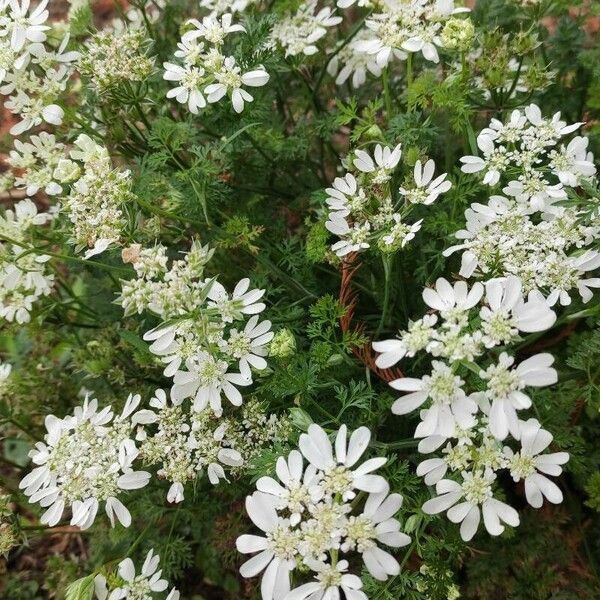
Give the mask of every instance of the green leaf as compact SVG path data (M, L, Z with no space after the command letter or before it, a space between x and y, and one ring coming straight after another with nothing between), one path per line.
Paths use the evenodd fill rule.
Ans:
M140 337L136 334L130 331L126 330L119 330L119 335L121 338L123 340L145 354L151 354L148 348L148 344Z
M251 128L261 124L260 122L255 122L247 125L239 129L223 142L220 148L221 151L236 138Z
M92 574L77 580L68 586L65 596L65 600L91 600L94 592L94 581L95 575Z

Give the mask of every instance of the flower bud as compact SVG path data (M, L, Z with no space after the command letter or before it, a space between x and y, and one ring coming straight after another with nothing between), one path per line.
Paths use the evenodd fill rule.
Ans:
M289 329L285 328L278 331L274 336L270 344L270 348L269 352L270 356L280 358L288 357L294 353L296 349L296 342L293 334Z
M450 18L446 23L442 32L441 38L445 47L452 50L465 51L471 47L474 37L475 31L472 22L468 19Z

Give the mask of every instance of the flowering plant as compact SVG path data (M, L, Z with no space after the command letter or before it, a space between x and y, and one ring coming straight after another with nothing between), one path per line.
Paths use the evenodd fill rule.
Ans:
M598 589L600 486L598 435L600 351L600 185L600 42L597 6L588 0L133 0L111 3L80 0L0 0L0 597L12 600L368 600L455 600L459 598L596 598Z

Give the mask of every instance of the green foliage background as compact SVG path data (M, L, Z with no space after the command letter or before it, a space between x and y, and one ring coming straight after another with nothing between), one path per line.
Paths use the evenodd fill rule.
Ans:
M458 272L458 258L443 259L442 254L464 223L463 209L488 197L488 189L460 172L458 158L470 152L470 139L490 121L534 100L548 114L559 109L567 122L585 121L592 151L600 155L600 37L588 30L590 13L577 2L544 2L541 9L524 10L510 0L479 0L472 16L478 33L493 54L479 65L491 79L507 57L525 57L556 73L549 87L508 99L499 94L486 101L469 79L445 78L425 63L415 62L415 80L407 90L402 77L391 78L391 113L386 109L379 79L357 90L336 86L324 70L323 54L302 62L262 48L276 16L298 4L291 0L272 2L269 10L241 16L248 34L235 39L234 54L243 66L248 55L272 75L239 116L223 101L194 117L185 107L165 100L166 86L159 67L149 81L99 97L84 86L79 111L89 123L99 111L106 130L105 141L116 161L134 170L136 203L129 207L130 241L150 245L158 238L175 251L185 249L194 235L217 249L209 269L227 286L246 276L267 291L268 316L276 329L287 328L294 334L297 350L290 356L272 360L251 391L273 412L290 414L296 429L283 453L296 446L298 436L311 420L328 427L368 425L375 433L377 446L391 458L383 473L405 499L400 517L415 541L398 555L404 566L400 575L383 584L364 576L366 593L374 600L448 598L449 585L457 585L463 597L489 599L591 599L600 597L600 447L598 440L600 409L600 305L596 296L583 315L520 347L523 358L542 347L556 356L560 383L533 396L541 423L554 434L556 447L572 454L560 483L565 503L536 510L526 506L522 488L506 485L506 495L522 515L522 526L493 539L483 531L469 544L461 541L456 527L444 518L424 515L419 509L430 493L415 473L414 416L392 417L389 410L393 399L390 389L353 356L352 349L370 339L378 328L383 308L383 275L380 257L365 253L353 283L357 297L356 320L365 324L361 332L341 332L339 321L347 309L339 303L340 263L329 251L331 240L325 228L324 194L349 146L370 141L404 145L399 185L418 157L430 157L449 174L454 187L432 207L427 207L422 231L405 251L395 255L392 267L391 305L379 338L390 337L425 310L419 291L440 276ZM156 323L144 315L124 319L115 299L121 278L130 276L115 250L95 262L64 261L73 296L64 289L26 326L3 326L0 343L5 359L14 364L14 374L0 399L3 463L0 473L2 487L12 494L12 521L22 544L8 553L0 595L9 600L88 597L85 581L68 596L67 585L106 564L128 555L140 560L152 546L160 555L165 575L191 600L256 598L256 581L242 581L237 572L242 559L235 550L234 538L248 528L242 502L254 479L272 469L279 452L262 454L247 477L214 487L202 478L181 505L165 505L165 487L156 482L135 494L132 528L110 529L101 518L89 533L53 537L36 527L37 513L15 488L31 441L42 436L44 415L70 413L81 385L93 391L100 400L119 405L132 390L148 399L155 388L169 385L140 335ZM168 1L160 20L152 25L152 52L158 66L171 57L181 24L197 10L197 2ZM81 11L77 25L81 41L93 25L90 12ZM411 362L412 376L420 376L419 361ZM569 310L572 315L585 308L575 303ZM126 124L143 122L138 133Z

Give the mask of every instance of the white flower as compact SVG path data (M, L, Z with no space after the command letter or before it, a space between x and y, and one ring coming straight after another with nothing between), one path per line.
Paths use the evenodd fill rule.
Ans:
M543 118L540 108L536 104L531 104L525 108L525 114L530 123L536 127L536 135L545 141L552 141L561 137L569 134L577 130L583 123L580 122L569 125L560 119L560 112L555 113L550 121Z
M235 543L241 553L259 553L240 568L242 576L251 577L266 568L261 585L262 597L275 600L310 598L332 599L339 598L340 588L348 599L365 600L361 592L362 583L358 577L344 575L348 563L341 556L357 552L373 577L382 580L399 573L399 564L393 556L378 546L378 542L393 547L408 545L410 538L400 531L400 523L393 517L401 506L402 498L398 493L389 495L389 486L383 478L369 474L385 462L382 458L369 459L352 471L368 444L371 434L364 426L355 431L348 444L346 426L342 425L336 436L335 452L324 430L312 423L307 434L302 435L299 443L301 451L311 461L304 471L301 453L293 449L287 460L280 456L275 469L281 483L270 477L261 477L257 483L257 492L247 498L246 505L250 518L267 535L263 536L241 535ZM299 568L299 576L308 569L315 574L315 578L289 592L289 572ZM370 492L362 510L358 509L362 497L354 495L353 488Z
M317 12L317 0L308 0L302 3L295 14L279 20L274 26L271 32L272 43L280 46L285 52L285 56L296 56L300 54L310 56L318 52L318 48L315 44L327 34L327 28L335 26L342 21L342 17L335 16L332 8L326 6Z
M20 54L14 51L14 50L11 46L10 40L0 37L0 85L4 81L8 73L14 71L22 71L29 59L29 55L26 50L22 50Z
M399 192L411 203L428 205L433 203L441 194L447 192L451 187L451 182L446 180L447 174L442 174L432 181L435 168L435 164L433 160L428 160L423 167L421 161L417 160L414 169L414 180L417 188L410 189L400 188Z
M213 14L203 18L201 22L195 19L187 21L197 29L188 31L184 34L182 41L185 43L200 37L204 39L208 42L217 46L223 44L225 37L231 33L247 31L241 24L232 24L233 14L224 14L220 19Z
M184 501L184 488L182 484L178 482L173 482L170 487L167 496L167 501L171 503L178 503Z
M0 382L6 381L9 377L11 373L12 369L12 365L9 363L0 363Z
M558 379L556 370L550 367L555 359L549 354L545 353L532 356L519 364L513 369L509 369L514 363L514 358L503 352L499 356L497 365L492 365L480 373L480 377L488 383L485 395L491 404L489 412L489 428L492 434L499 440L505 439L509 432L515 439L519 439L520 427L516 411L526 409L531 406L531 399L522 390L525 386L541 387L555 384Z
M157 465L158 477L172 483L167 494L167 501L176 503L184 501L185 484L197 480L205 469L209 482L216 486L222 480L227 481L225 466L230 474L238 474L244 465L260 452L287 437L288 424L285 418L266 413L263 405L254 400L247 404L239 417L233 416L220 419L210 410L197 411L180 401L169 401L164 391L158 388L150 402L151 409L144 409L134 413L132 423L139 425L136 436L139 446L139 457L144 463Z
M399 144L392 149L388 147L377 144L374 153L374 160L368 153L363 150L357 149L355 152L355 157L353 161L354 166L361 172L371 174L375 183L383 183L389 179L392 172L399 163L401 156L401 145Z
M366 39L356 42L356 48L360 51L375 56L379 68L385 67L393 57L402 60L407 59L407 53L421 52L424 58L435 63L439 62L437 47L443 47L444 43L440 35L444 24L453 14L465 11L469 9L455 8L452 0L421 0L410 2L391 2L375 3L380 12L375 13L366 22L369 33ZM339 6L350 6L354 0L341 0Z
M363 426L353 432L348 443L346 426L342 425L337 433L335 441L335 451L325 431L319 425L312 423L308 429L308 433L300 435L299 446L302 453L309 462L323 472L323 479L320 484L326 493L333 495L340 494L344 500L353 498L355 494L354 489L370 492L382 492L387 485L382 476L371 474L386 463L386 459L382 457L369 459L353 469L367 448L371 437L369 429Z
M102 253L107 250L110 245L118 241L117 239L99 238L95 240L93 247L87 250L84 254L84 259L88 259L92 257Z
M364 191L359 187L355 177L351 173L347 173L344 177L339 177L335 178L332 187L325 190L328 195L327 203L333 214L329 216L334 218L345 217L349 215L351 210L360 210L367 201Z
M247 277L237 283L230 298L224 287L217 281L214 282L209 292L208 297L210 300L209 305L218 309L224 322L232 322L234 318L241 318L237 315L247 314L252 315L262 312L265 308L265 304L257 301L264 295L265 290L254 289L249 291L250 281Z
M260 87L266 84L269 79L269 74L261 67L255 70L242 74L239 66L237 66L233 57L230 56L225 59L221 70L216 72L215 77L218 83L213 83L207 86L204 91L207 95L207 99L210 104L218 101L226 95L230 96L234 110L238 113L242 112L244 108L244 102L252 102L254 97L245 90L241 88L242 85L253 87Z
M482 130L481 134L501 143L513 143L519 140L523 129L528 119L519 111L515 109L511 114L508 122L504 123L494 118L491 119L489 127Z
M225 346L225 351L234 358L239 360L239 368L241 375L247 378L251 378L251 366L258 370L262 370L267 367L267 363L264 358L267 354L266 344L272 340L274 333L270 331L271 321L264 321L258 324L258 316L254 315L248 321L243 331L231 330L230 334Z
M409 323L408 331L402 333L399 339L391 339L372 343L374 351L381 353L376 360L376 365L380 368L385 369L392 366L401 360L406 356L411 357L415 356L416 352L425 348L431 339L433 334L433 327L437 322L437 315L426 315L421 319Z
M63 38L59 46L56 50L48 50L47 46L41 43L35 43L30 46L28 50L34 64L38 64L43 68L48 69L57 64L63 63L66 64L71 63L79 59L81 55L78 51L65 51L70 39L69 32Z
M517 511L508 505L494 498L491 487L496 476L489 469L484 472L479 471L474 473L463 472L463 484L445 478L437 482L436 489L438 496L424 503L422 510L428 514L437 514L446 510L449 519L455 523L461 523L460 531L462 539L466 541L471 540L477 531L482 513L486 529L490 535L496 536L501 534L505 529L503 522L514 527L519 526L519 517Z
M465 173L474 173L485 170L485 175L483 179L484 184L492 186L496 185L500 180L500 176L506 169L509 163L510 158L505 147L501 146L496 147L492 138L489 135L481 134L477 138L477 145L484 155L483 159L476 156L464 156L460 160L463 164L461 170Z
M124 583L112 589L109 595L106 578L102 575L97 575L94 580L95 594L99 600L149 600L156 593L164 592L168 586L168 582L161 578L162 570L158 569L160 558L152 548L146 556L140 574L136 575L134 563L130 558L126 558L118 564L118 574ZM174 587L164 600L179 600L179 593Z
M19 484L32 503L39 502L41 506L47 509L41 519L42 523L53 526L59 522L66 507L71 506L72 512L71 524L86 530L93 524L101 501L105 501L105 511L114 527L114 516L126 527L131 524L131 515L117 497L124 490L140 489L148 483L151 474L143 471L133 471L131 465L138 452L131 437L132 425L129 418L139 403L141 397L130 395L120 416L115 418L109 406L98 412L96 400L85 399L83 406L75 408L73 416L59 419L50 414L45 421L47 432L44 442L38 442L30 455L36 467Z
M443 42L439 36L435 35L429 39L427 37L423 37L418 34L409 38L402 43L402 49L406 50L413 53L417 52L421 52L426 60L436 63L439 63L439 57L436 46L443 47Z
M33 99L20 90L5 103L5 107L10 110L13 114L18 114L22 119L10 128L9 133L14 136L18 136L32 128L37 126L44 122L54 125L61 125L64 116L64 112L62 108L55 104L46 104L40 99Z
M287 460L283 457L279 457L276 463L276 472L281 484L271 477L265 476L258 479L256 484L257 490L274 498L278 509L287 509L290 513L290 525L296 525L300 522L302 514L314 498L314 490L311 490L317 471L315 465L308 465L304 471L302 454L296 450L291 450Z
M238 551L245 554L250 553L258 553L242 565L239 573L246 578L252 577L264 571L261 583L261 592L263 600L281 600L290 590L289 574L294 569L296 564L294 558L297 554L297 534L290 529L288 522L277 515L276 511L268 496L258 492L246 498L246 510L250 518L257 527L265 533L264 537L253 535L245 534L237 538L236 545Z
M166 81L174 81L180 84L167 92L167 98L175 98L180 103L187 104L190 111L194 114L198 114L198 109L206 106L206 100L201 92L200 88L204 81L205 71L202 67L188 66L181 66L166 62L164 64L165 71L163 77Z
M565 464L569 459L568 453L562 452L540 455L552 441L553 437L550 433L542 429L538 421L533 419L520 423L521 429L520 438L521 450L515 454L510 448L505 447L504 451L509 460L508 467L515 482L524 480L526 497L529 504L535 508L541 508L544 497L552 503L557 504L563 501L563 496L558 486L548 479L545 475L559 476L562 471L561 465Z
M389 233L383 236L382 240L385 246L393 246L397 244L400 248L404 248L406 244L415 238L416 234L420 231L423 220L421 219L410 225L404 223L399 213L394 213L392 216L392 225Z
M39 213L35 204L28 198L17 203L12 210L8 208L0 219L0 230L18 244L1 243L2 259L0 266L0 316L8 321L23 323L30 321L34 303L41 298L50 294L54 283L54 273L49 273L46 264L51 256L36 254L28 250L29 230L32 226L42 226L53 218L49 213Z
M23 49L27 42L43 42L46 38L45 31L51 28L44 24L48 18L49 13L46 9L49 0L43 0L37 5L33 11L29 12L30 4L30 0L8 0L8 17L3 17L0 21L0 36L10 35L11 47L17 52Z
M373 577L382 581L386 580L389 575L396 576L400 571L400 566L393 556L376 545L375 540L392 547L402 547L407 545L411 542L411 537L400 531L400 523L393 517L401 507L403 499L400 494L390 494L388 489L378 493L371 493L368 497L362 514L354 519L350 518L346 526L346 534L345 547L351 547L356 546L362 557L368 570Z
M244 11L249 6L256 3L258 0L200 0L200 6L210 11L212 15L221 15L227 13L235 13Z
M473 414L477 411L477 405L471 398L466 395L462 388L465 382L459 377L455 375L447 365L439 361L432 361L432 373L419 379L413 378L401 378L390 382L391 388L409 393L394 402L392 409L393 414L406 414L422 406L427 400L431 400L431 406L422 412L422 420L415 432L415 437L424 437L435 435L450 437L457 427L468 428L474 424Z
M132 199L131 184L131 172L112 170L111 160L106 149L98 145L86 135L82 133L76 141L76 148L70 152L72 160L83 160L82 176L72 184L70 193L62 205L62 210L72 224L72 237L76 243L79 251L86 249L85 258L89 258L106 250L111 244L119 241L127 221L125 217L125 205Z
M597 278L583 279L583 273L599 267L596 251L589 250L581 254L569 255L591 244L597 235L597 231L581 223L578 209L558 207L550 213L543 213L540 221L531 217L533 209L501 196L492 196L487 205L474 203L465 211L466 229L458 231L455 236L465 242L449 248L443 254L448 255L458 250L463 250L460 274L468 278L476 271L488 278L495 275L514 275L520 278L525 292L535 291L547 296L547 303L552 306L559 300L563 305L571 303L570 292L577 286L585 302L592 298L589 288L598 286Z
M179 103L187 104L190 111L195 114L208 103L215 103L227 95L231 98L234 110L238 113L242 112L245 102L253 102L253 97L241 86L258 87L265 85L269 81L269 76L261 65L245 73L237 66L235 56L225 56L222 52L226 36L231 33L245 31L243 26L232 23L232 15L228 13L219 18L214 14L205 17L201 22L193 19L188 22L196 28L184 33L174 55L182 61L183 65L165 62L163 79L179 83L167 93L167 98L175 98Z
M461 263L460 275L467 278L471 277L477 268L486 267L480 263L479 254L485 254L485 258L493 252L501 250L502 235L505 231L499 232L499 239L492 239L489 243L486 237L481 244L477 244L485 229L496 222L500 223L505 219L512 232L513 223L509 220L514 214L518 214L519 210L515 203L502 196L491 196L487 205L475 203L465 210L466 228L455 233L456 238L466 240L463 244L453 246L442 252L445 257L458 250L465 250L462 256ZM519 231L514 231L514 238L518 235Z
M357 42L365 39L365 32L361 31L357 35L353 42L342 48L336 55L332 57L327 66L327 71L335 80L336 85L343 85L349 78L353 87L357 88L363 85L367 79L367 72L377 77L381 76L381 69L373 56L358 51L355 45Z
M519 176L518 180L512 180L503 188L503 192L507 195L515 198L518 202L525 203L530 203L532 208L539 211L547 209L557 200L566 199L567 195L561 182L551 185L542 174L536 171L529 171Z
M600 287L600 278L594 278L582 279L584 273L597 269L600 265L600 253L594 250L588 250L584 253L575 257L569 257L563 267L562 275L563 275L562 281L556 281L552 288L547 300L548 304L552 307L558 301L565 306L571 304L571 299L568 292L573 286L577 288L584 303L589 302L593 298L593 293L589 288L596 288Z
M306 562L316 574L314 581L302 585L286 594L283 600L332 600L340 597L340 589L347 600L367 600L366 594L361 591L362 581L358 576L346 573L349 565L348 561L342 560L333 566L320 561L311 560Z
M235 406L242 406L242 396L235 386L248 386L252 384L252 379L244 376L240 373L230 373L226 362L215 358L207 352L200 352L195 356L188 359L185 364L187 371L179 370L174 374L174 384L171 390L171 398L177 402L186 398L193 398L194 410L201 411L209 405L216 415L222 414L222 394Z
M506 194L513 197L520 203L529 205L533 211L557 211L556 201L568 198L564 186L577 186L582 178L593 176L596 172L592 157L587 154L587 139L575 136L566 146L557 147L561 137L574 132L582 123L568 125L560 119L560 113L556 113L551 119L543 119L540 108L532 104L525 109L525 117L517 110L513 111L507 124L492 118L489 127L482 130L477 139L477 144L484 157L466 156L461 158L463 172L468 173L484 172L483 183L493 186L498 185L505 174L511 179L502 188Z
M487 347L505 343L515 339L519 331L527 333L542 331L550 328L556 320L556 315L541 296L532 294L526 302L521 295L522 284L519 278L514 276L510 276L501 281L497 279L486 282L486 300L489 306L483 306L480 311L484 336L483 340Z
M592 161L588 160L587 151L589 140L588 138L577 136L572 139L566 147L561 148L561 151L552 151L550 154L550 167L564 186L576 187L581 177L592 177L596 172L596 168Z
M445 278L437 278L435 289L429 288L425 288L422 293L423 299L426 304L436 310L440 311L442 317L446 319L449 316L467 312L481 300L484 292L484 288L482 284L477 281L470 290L464 281L458 281L451 285Z
M86 134L81 134L75 139L74 146L70 153L70 157L74 160L83 162L84 163L100 163L110 165L110 160L107 149L99 145Z
M327 229L338 236L347 238L334 243L331 248L340 258L352 252L357 252L369 248L371 244L367 241L371 227L370 223L366 222L362 224L356 222L351 228L343 217L338 216L340 211L337 213L330 213L330 219L326 224Z

